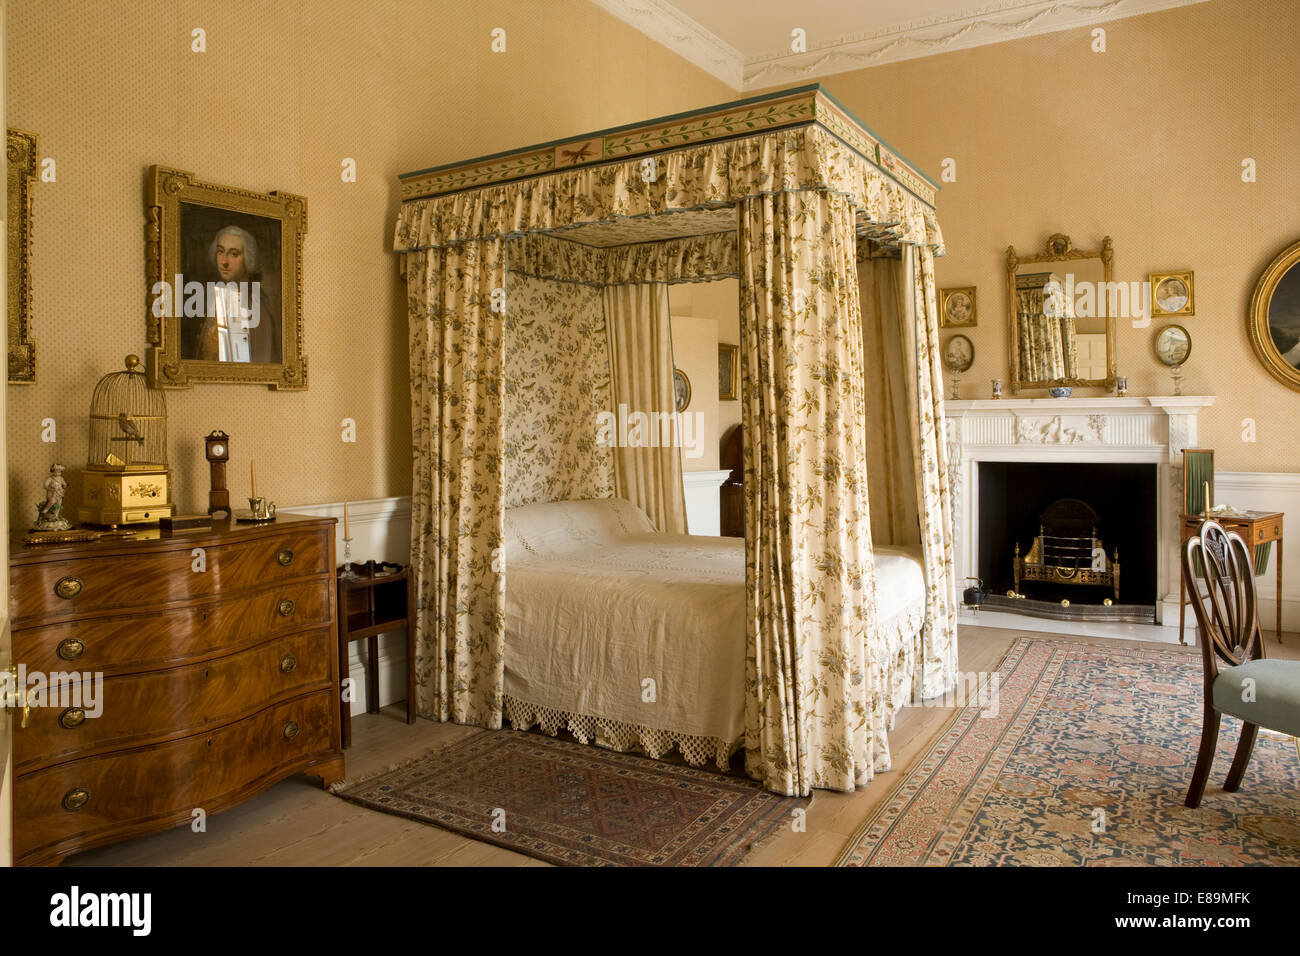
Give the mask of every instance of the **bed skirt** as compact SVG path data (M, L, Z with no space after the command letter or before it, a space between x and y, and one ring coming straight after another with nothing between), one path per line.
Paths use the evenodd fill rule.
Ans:
M528 730L537 725L553 737L563 728L584 744L593 743L620 752L638 749L656 760L676 747L690 766L701 766L711 760L723 771L729 770L731 756L741 747L743 740L729 742L717 737L696 736L588 715L579 714L530 703L505 693L503 697L503 712L514 730Z
M581 714L532 703L505 693L503 697L503 712L514 730L527 731L537 726L553 737L563 728L584 744L593 743L620 752L639 750L655 760L676 748L689 766L702 766L711 761L722 771L729 770L731 757L743 746L743 739L728 741L712 736L698 736L590 715ZM886 728L892 730L897 711L913 702L925 609L915 608L899 614L881 629L887 650L884 669ZM875 770L889 769L887 757L884 765Z

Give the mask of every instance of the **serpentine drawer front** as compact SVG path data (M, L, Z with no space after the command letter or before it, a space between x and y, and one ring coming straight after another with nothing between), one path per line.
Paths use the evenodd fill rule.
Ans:
M194 807L216 813L295 773L307 770L328 785L345 775L340 736L335 570L335 520L283 514L266 526L215 521L212 529L136 540L107 538L94 543L11 548L10 601L15 663L57 682L58 689L14 735L14 854L17 864L52 864L80 850L191 822Z

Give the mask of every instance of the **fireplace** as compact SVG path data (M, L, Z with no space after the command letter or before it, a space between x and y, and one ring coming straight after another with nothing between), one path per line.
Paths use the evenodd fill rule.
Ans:
M1118 609L1140 607L1139 620L1153 621L1157 594L1157 465L1142 463L1098 463L980 462L978 468L978 575L993 596L1015 591L1029 601L1056 604L1066 600L1075 611L1058 614L1064 617L1085 616L1111 599L1115 619L1130 620L1135 616ZM1117 599L1112 578L1098 576L1098 584L1077 583L1082 574L1025 575L1016 587L1015 554L1028 558L1045 537L1049 554L1034 554L1047 568L1080 563L1056 550L1071 539L1095 539L1105 548L1104 561L1096 562L1108 574L1117 553L1122 571ZM1094 544L1088 543L1088 561L1081 567L1092 567ZM1084 514L1095 514L1095 518L1079 523Z
M1181 483L1181 449L1197 445L1197 415L1214 401L1211 396L1126 396L946 401L945 406L958 602L967 577L983 577L993 605L1011 603L1005 592L1015 589L1013 563L1017 539L1025 556L1037 533L1041 514L1057 499L1078 498L1099 515L1098 535L1111 555L1117 550L1122 568L1120 606L1141 611L1141 616L1117 617L1101 604L1109 593L1103 588L1056 592L1039 588L1039 600L1021 599L1017 611L1049 619L1062 618L1061 600L1069 600L1072 621L1097 622L1071 632L1107 636L1133 636L1132 623L1154 620L1167 629L1148 638L1177 641ZM978 624L984 617L971 609L960 612L962 621Z

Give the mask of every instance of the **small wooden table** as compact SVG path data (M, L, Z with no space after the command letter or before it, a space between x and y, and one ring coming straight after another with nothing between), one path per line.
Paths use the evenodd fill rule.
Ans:
M415 615L414 580L407 566L370 561L364 564L353 564L340 567L337 583L338 603L338 644L341 681L349 675L349 649L352 641L366 639L368 647L367 687L367 713L379 713L378 635L405 628L407 636L407 690L406 721L409 725L415 721ZM350 723L351 709L349 695L344 694L341 702L342 747L349 748L351 741ZM348 568L358 577L350 579L342 576Z
M1282 640L1283 523L1284 513L1248 512L1243 516L1181 514L1182 527L1181 538L1183 542L1197 535L1202 524L1208 518L1214 520L1227 531L1237 533L1251 549L1253 567L1255 547L1276 541L1276 630L1278 641ZM1183 635L1187 600L1186 583L1182 576L1180 564L1180 643L1186 644Z

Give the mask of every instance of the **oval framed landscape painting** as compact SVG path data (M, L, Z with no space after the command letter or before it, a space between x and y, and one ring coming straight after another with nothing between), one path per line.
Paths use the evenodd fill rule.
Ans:
M1261 276L1252 295L1249 319L1249 332L1252 344L1262 363L1275 378L1294 389L1300 390L1300 241L1278 255Z

